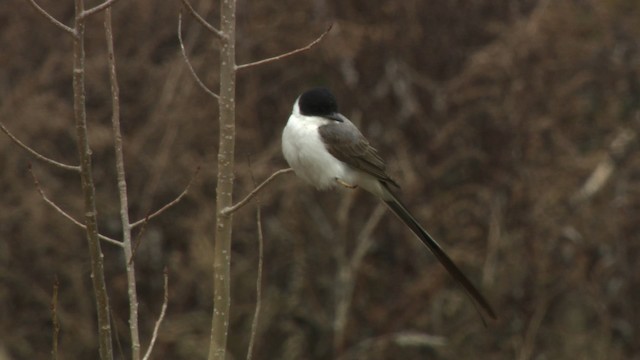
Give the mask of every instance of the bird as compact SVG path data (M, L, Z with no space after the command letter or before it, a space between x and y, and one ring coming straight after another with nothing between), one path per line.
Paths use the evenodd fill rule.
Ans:
M495 311L486 299L410 212L407 208L392 191L400 188L399 184L387 174L385 163L377 151L350 120L338 111L338 105L336 99L329 89L324 87L316 87L303 92L295 101L290 115L282 133L282 151L285 159L298 177L320 190L325 190L340 186L350 189L360 188L380 199L422 242L433 254L450 274L463 288L473 302L484 321L483 313L493 319L497 318Z

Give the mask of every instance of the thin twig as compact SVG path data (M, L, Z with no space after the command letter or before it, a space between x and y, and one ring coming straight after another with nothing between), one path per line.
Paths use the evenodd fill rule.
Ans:
M488 223L487 246L486 254L482 272L482 285L486 288L490 288L494 285L498 263L498 259L502 240L503 240L502 231L504 224L503 224L505 217L503 211L505 201L505 197L503 193L497 193L492 199L490 204L488 217L489 217Z
M447 338L440 336L417 332L409 331L403 331L365 339L361 341L340 355L336 360L342 360L358 358L367 358L367 354L379 353L382 347L388 347L390 343L402 347L436 348L447 345Z
M258 265L256 283L256 302L254 316L252 322L249 342L246 359L251 360L256 336L260 313L262 292L261 293L262 275L263 264L264 244L264 240L262 228L261 213L261 209L259 197L256 197L256 220L258 236ZM252 172L252 178L255 187L255 179Z
M85 18L92 15L104 10L110 7L116 2L119 0L107 0L101 4L94 7L88 10L83 11L81 15L81 18Z
M131 360L140 360L140 342L138 312L138 306L135 267L133 261L133 253L131 237L131 231L127 193L127 188L123 149L123 143L120 122L120 100L113 35L112 16L112 10L110 6L115 1L106 1L104 19L105 38L107 45L107 60L111 90L112 112L112 124L117 182L120 206L120 214L122 229L122 242L125 259L129 259L125 265L127 278L129 309L129 325L131 341Z
M33 178L37 190L40 194L44 201L48 204L55 210L73 223L86 231L86 226L74 218L63 210L56 204L46 196L40 185L40 184L32 170L31 165L29 165L29 170ZM102 240L117 246L122 247L122 242L99 234L99 238Z
M33 149L22 142L16 137L5 127L3 123L0 123L0 128L12 141L25 150L30 153L38 159L52 165L66 170L70 170L76 172L80 172L80 167L78 166L69 165L55 161L39 153Z
M184 5L189 11L195 19L209 31L219 38L220 39L226 38L225 37L225 36L220 30L216 28L199 15L188 1L189 0L181 0Z
M128 261L129 264L131 264L136 255L137 251L138 248L141 242L143 233L145 232L146 226L148 223L149 218L145 217L144 221L140 230L134 242L133 249L130 259Z
M259 185L252 191L243 199L234 205L223 209L221 212L222 215L228 215L236 211L248 203L252 198L256 196L259 191L273 180L280 175L288 173L293 172L293 168L288 168L286 169L282 169L277 171Z
M118 331L118 322L113 310L113 309L110 308L110 317L112 320L112 326L113 326L115 330L114 331L115 344L116 346L121 359L126 359L120 337L120 331Z
M198 166L194 174L185 188L175 199L170 202L166 204L155 212L146 216L146 217L142 219L132 223L130 225L132 229L162 214L162 213L181 201L184 196L188 193L190 187L200 171L200 167Z
M152 337L148 348L142 360L148 360L151 354L154 345L157 339L160 326L165 316L169 298L168 289L168 271L165 266L164 273L164 293L163 302L160 314L158 319L155 324Z
M351 309L357 273L367 252L371 249L373 242L371 235L386 212L386 208L380 203L376 207L371 214L356 239L357 243L350 260L346 264L342 264L338 275L337 288L341 291L336 291L337 297L334 324L334 348L337 354L342 353L345 340L345 331L347 327L349 311ZM345 213L344 217L347 217Z
M44 16L52 23L56 26L75 37L77 37L77 35L76 31L72 28L63 24L63 23L54 18L54 17L36 3L35 0L29 0L29 2L38 12Z
M109 309L109 300L105 278L104 263L104 256L99 238L98 219L96 201L96 192L92 167L92 150L90 146L86 106L87 95L86 90L86 61L85 42L86 24L81 15L84 11L85 5L84 0L74 0L74 13L75 17L74 26L77 35L73 40L73 70L72 74L73 94L73 108L77 151L81 169L80 176L83 199L83 211L86 236L90 261L90 276L93 287L96 307L99 353L101 359L113 359L113 341Z
M370 215L368 220L363 227L357 238L357 245L352 256L350 267L352 271L357 271L359 268L364 257L370 249L373 244L372 238L371 236L373 232L386 212L386 208L380 204L379 204Z
M521 345L517 359L520 360L524 360L531 359L535 344L536 337L539 335L540 326L546 315L549 308L551 297L549 294L544 294L538 300L533 314L529 322L526 330L524 334L524 338Z
M336 269L333 295L335 307L333 321L333 346L334 356L343 352L345 340L345 332L348 319L348 311L352 296L351 294L355 277L347 259L347 246L348 230L350 223L349 213L359 192L353 191L349 191L341 200L336 213L337 223L337 238L339 239L333 248L334 252Z
M178 37L181 49L182 55L192 76L199 86L207 93L214 98L219 100L219 95L211 90L204 84L195 71L188 57L183 43L182 34L182 14L180 11L178 21Z
M578 191L571 197L571 204L576 205L589 199L602 190L611 178L620 160L625 157L635 143L638 136L636 132L630 129L623 128L619 130L617 135L610 145L608 153L604 158L595 168L589 177Z
M309 44L305 46L283 54L269 58L241 65L236 65L236 70L238 70L260 65L271 62L279 60L299 53L310 49L319 43L329 32L334 24L331 24L321 35Z
M53 327L52 360L58 360L58 341L60 328L59 319L57 313L58 295L59 281L57 276L55 276L54 280L52 297L51 304L52 323Z

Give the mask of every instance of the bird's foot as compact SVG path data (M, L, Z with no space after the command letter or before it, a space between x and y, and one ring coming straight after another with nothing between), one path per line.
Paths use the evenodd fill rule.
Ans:
M355 189L359 186L347 183L342 180L338 178L335 178L336 182L346 188L351 189Z

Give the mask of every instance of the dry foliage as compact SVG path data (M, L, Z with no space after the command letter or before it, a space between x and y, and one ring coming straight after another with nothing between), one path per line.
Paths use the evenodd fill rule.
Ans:
M237 87L237 201L252 190L254 182L285 166L280 153L280 134L297 94L316 83L330 86L341 100L341 111L357 123L390 163L390 171L400 182L408 206L492 301L501 319L484 329L471 303L437 263L395 218L385 215L373 224L366 249L359 245L360 234L376 211L374 201L361 193L318 193L291 175L282 176L260 194L265 249L261 312L254 352L255 359L400 359L535 358L626 359L640 356L640 268L640 159L637 142L640 125L640 5L636 0L427 2L423 1L318 1L306 3L291 0L280 2L241 2L238 9L238 64L248 63L305 45L333 22L334 28L318 48L295 57L240 72ZM194 83L180 55L176 32L179 2L119 1L113 13L131 219L139 219L179 194L198 165L203 170L183 202L147 224L137 254L142 344L148 341L163 300L163 269L166 265L171 278L168 310L154 351L158 358L205 358L209 339L215 174L217 105ZM31 161L46 194L79 219L82 200L77 176L42 165L0 133L0 351L12 358L49 358L53 328L49 309L56 277L60 358L85 359L96 357L95 315L83 232L44 204L26 169ZM0 120L21 140L55 160L75 165L72 118L71 43L23 1L0 2ZM119 218L111 134L109 88L101 17L87 22L87 108L94 162L100 230L109 237L119 237ZM229 347L235 358L246 354L255 301L258 247L255 216L248 205L234 217L232 316ZM119 249L103 244L115 328L123 350L128 348L126 277ZM211 37L191 17L183 23L185 44L194 67L210 87L218 81ZM39 3L64 23L71 21L72 3L47 0ZM201 0L193 5L213 23L217 5ZM336 310L343 301L351 301L345 324L335 325ZM339 277L341 268L357 263L352 277Z

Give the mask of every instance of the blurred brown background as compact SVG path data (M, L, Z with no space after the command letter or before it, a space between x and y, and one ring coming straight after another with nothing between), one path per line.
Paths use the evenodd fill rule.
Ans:
M290 174L279 179L260 195L265 242L262 308L254 358L258 359L640 359L640 235L640 158L636 141L640 127L640 3L635 0L515 1L240 1L238 3L238 64L282 53L308 43L333 23L333 30L317 48L289 59L240 72L237 90L237 199L285 163L280 153L280 135L296 96L310 86L327 85L337 94L342 112L353 120L387 159L390 173L402 183L402 199L491 301L500 318L485 328L471 302L426 249L396 220L363 192L317 192ZM176 36L178 1L119 1L113 13L132 219L138 219L179 195L197 166L203 167L187 198L147 226L137 257L142 336L145 347L162 303L162 268L169 268L170 302L154 353L157 359L202 359L207 355L210 326L218 105L193 82L181 57ZM31 162L45 192L63 208L81 218L81 190L76 176L38 162L0 133L0 353L9 359L44 359L50 356L52 330L50 308L53 279L59 278L60 355L68 360L97 358L96 325L85 234L41 201L26 167ZM21 0L0 2L0 120L25 143L59 161L77 164L72 120L71 41ZM101 233L119 238L119 219L112 144L103 19L99 14L87 27L87 100ZM254 309L257 262L257 230L254 203L235 214L230 359L244 358ZM103 243L114 322L124 354L128 354L126 279L121 251ZM217 53L212 37L188 16L182 29L191 60L204 81L216 89ZM66 24L72 23L72 1L40 1L41 5ZM217 3L198 1L193 4L216 25ZM358 266L350 273L344 271L353 258Z

